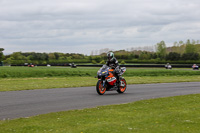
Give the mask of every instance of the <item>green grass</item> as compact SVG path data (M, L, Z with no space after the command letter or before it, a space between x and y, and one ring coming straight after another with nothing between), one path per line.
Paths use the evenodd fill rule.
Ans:
M95 86L97 82L97 78L91 77L43 77L39 78L4 78L0 79L1 84L0 85L0 91L11 91L24 90L41 89L60 88L76 87L91 86ZM141 76L125 77L126 80L128 84L138 84L157 83L162 83L181 82L199 82L200 80L200 76L196 75L194 76L153 76L155 77L149 76Z
M93 68L95 67L89 68L83 67L75 68L77 69L66 67L36 67L32 68L28 67L0 67L0 80L1 82L0 87L0 91L11 91L22 90L39 89L60 88L73 87L92 86L96 86L97 79L93 78L97 75L98 68ZM126 78L128 84L140 84L147 83L180 82L191 82L195 81L196 82L200 81L200 71L193 71L190 69L179 69L167 70L163 68L138 68L140 69L132 68L127 68L127 70L123 76Z
M96 83L97 79L90 77L53 77L45 77L43 78L10 78L0 79L1 82L0 87L0 91L11 91L24 90L41 89L58 88L78 87L89 86L94 86Z
M74 76L85 77L92 77L96 76L97 72L99 68L88 68L80 67L73 69L75 68L63 67L36 67L32 68L28 67L0 67L0 78L17 78L40 77L70 77ZM179 69L167 70L163 68L142 68L138 69L134 68L127 68L127 70L124 74L124 76L132 77L133 76L187 76L200 75L200 71L193 71L190 69Z
M27 67L0 67L0 78L19 78L36 77L63 77L80 76L92 76L96 75L98 68L77 68L77 69L66 67L33 67L35 68Z
M163 132L170 133L174 132L179 133L198 133L200 130L200 114L199 116L200 108L200 94L194 94L196 95L191 95L172 97L147 100L139 101L131 103L118 105L103 106L90 109L76 110L46 114L28 118L23 118L11 120L0 121L0 131L3 133L42 133L46 132L63 133L126 133L136 132L140 133L159 133Z

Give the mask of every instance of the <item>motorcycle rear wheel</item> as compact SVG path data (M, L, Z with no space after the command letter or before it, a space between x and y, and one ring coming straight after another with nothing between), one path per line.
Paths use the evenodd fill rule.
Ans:
M103 87L103 81L102 80L98 80L96 87L96 90L99 95L103 95L106 91L106 88Z
M119 93L124 93L126 91L127 85L126 81L123 77L121 80L121 84L123 84L123 86L120 85L119 89L116 91Z

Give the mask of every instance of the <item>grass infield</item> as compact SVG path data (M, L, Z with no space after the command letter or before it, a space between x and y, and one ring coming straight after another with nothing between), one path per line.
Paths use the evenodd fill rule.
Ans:
M36 67L32 68L28 67L0 67L0 78L30 78L48 77L74 77L72 76L79 77L93 77L97 75L97 72L99 68L93 68L95 67L89 68L79 67L79 68L59 67ZM127 68L127 70L124 74L125 77L140 76L187 76L200 75L200 71L194 71L191 69L179 69L167 70L163 68Z
M75 69L67 67L37 67L33 68L27 67L0 67L0 79L1 83L0 86L0 91L14 91L21 90L40 89L59 88L74 87L91 86L95 86L97 81L95 77L99 68L77 68ZM190 69L178 69L168 70L160 68L142 68L138 69L134 68L127 68L127 70L123 75L127 81L128 84L132 84L155 83L161 83L166 82L164 83L175 82L196 82L200 81L200 71L193 71Z
M91 77L43 77L39 78L4 78L0 79L1 82L0 87L0 91L16 91L23 90L42 89L63 88L75 87L94 86L95 86L97 82L97 78ZM153 76L155 77L149 76L141 76L125 77L127 84L139 84L158 83L163 83L182 82L199 82L200 80L200 76L196 75L194 76Z
M169 133L173 132L180 133L184 132L197 133L200 131L200 118L199 114L200 110L200 94L194 94L196 95L191 95L171 97L139 101L131 103L118 105L103 106L89 109L78 110L74 110L63 112L52 113L28 118L23 118L12 120L8 120L0 121L0 131L3 133L43 133L47 132L62 133L109 133L113 132L118 133L129 133L133 132L144 133L157 133L164 132Z

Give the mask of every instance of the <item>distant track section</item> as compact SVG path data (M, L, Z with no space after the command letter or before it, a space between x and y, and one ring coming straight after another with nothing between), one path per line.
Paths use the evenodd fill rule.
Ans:
M143 67L147 68L150 67L154 67L159 68L157 67L162 68L166 67L164 66L166 65L156 64L147 64L143 65L119 65L122 67ZM192 68L192 64L186 64L188 65L183 64L185 65L172 65L172 68ZM100 67L103 65L77 65L78 68L78 66L81 67Z

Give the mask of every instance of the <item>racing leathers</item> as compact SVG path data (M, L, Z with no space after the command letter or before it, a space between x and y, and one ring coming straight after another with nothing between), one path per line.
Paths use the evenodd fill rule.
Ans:
M119 79L120 67L118 62L116 58L115 57L111 60L107 60L106 65L112 68L113 69L115 70L113 72L117 79L117 84L119 87L119 81L120 83Z

